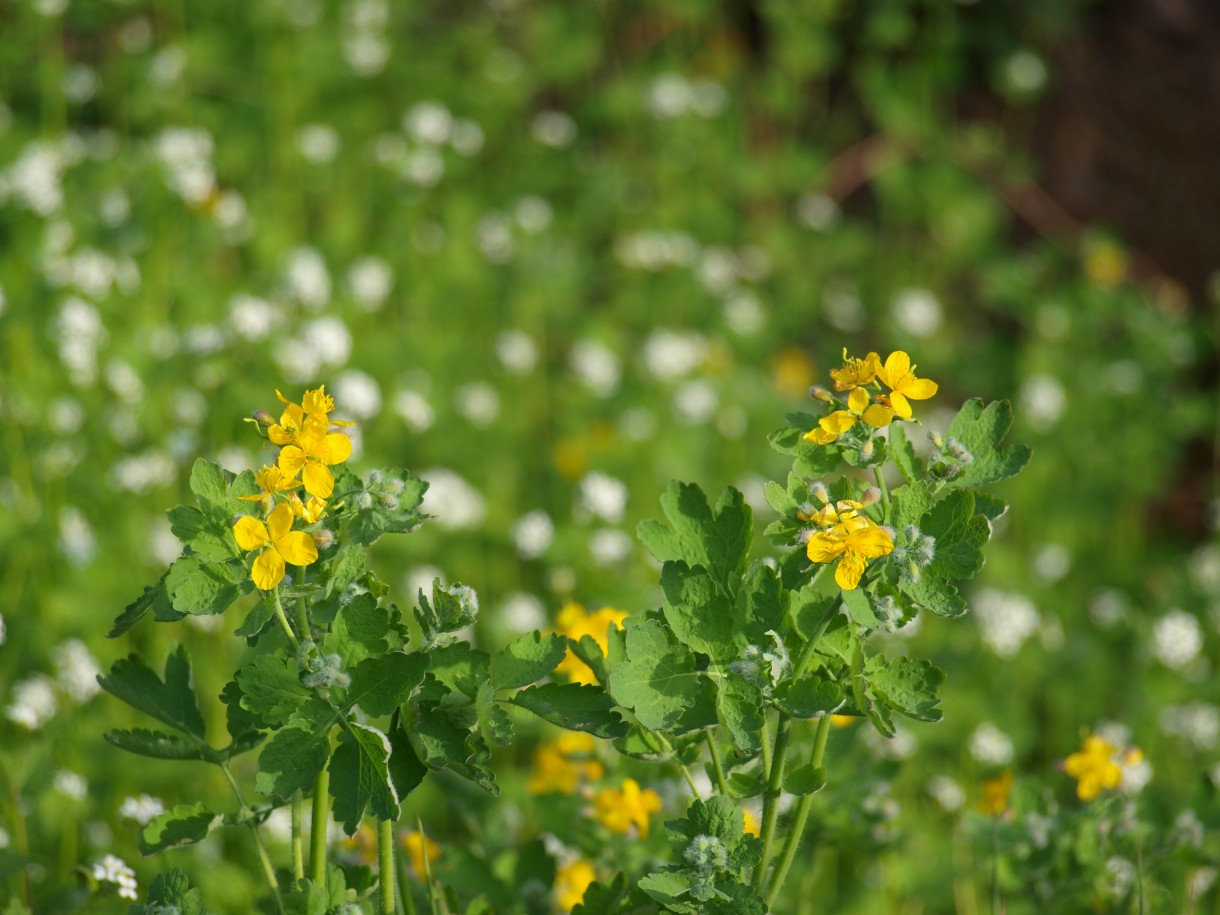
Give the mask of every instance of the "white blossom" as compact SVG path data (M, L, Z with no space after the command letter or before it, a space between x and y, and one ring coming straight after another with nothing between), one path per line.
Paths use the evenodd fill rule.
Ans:
M533 510L520 517L511 527L511 535L520 556L524 559L535 559L542 555L550 545L554 534L554 525L549 515L541 510Z
M618 524L625 514L628 492L626 485L619 480L606 474L595 471L586 475L580 482L580 505L594 516L610 524Z
M992 766L1003 766L1011 762L1014 754L1014 747L1011 738L990 722L983 722L975 728L970 737L968 745L971 756L982 764Z
M1153 630L1153 654L1163 665L1173 670L1181 670L1194 661L1203 648L1202 630L1198 620L1195 616L1179 609L1174 609L1162 616L1156 623Z

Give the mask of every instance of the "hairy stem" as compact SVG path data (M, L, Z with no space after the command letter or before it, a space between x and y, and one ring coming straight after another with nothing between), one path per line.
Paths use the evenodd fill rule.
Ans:
M801 842L813 800L813 794L802 796L793 823L787 834L777 867L768 887L766 900L769 907L773 904L784 882ZM818 721L810 763L815 768L821 767L831 723L830 715L825 715Z
M719 749L711 731L705 731L705 738L710 753L713 771L718 790L722 795L729 796L729 792Z
M395 894L395 869L393 821L387 819L379 822L378 829L379 884L381 908L383 915L392 915L396 911Z
M295 650L299 650L300 644L296 634L293 629L284 611L280 597L278 585L271 592L273 599L275 612L279 622L289 641Z
M762 855L753 875L753 884L755 888L761 890L771 855L778 815L778 803L780 798L785 767L785 759L788 746L791 720L787 715L780 713L778 722L767 787L764 798L763 821L761 827Z
M284 915L285 911L274 867L263 843L262 838L258 825L252 820L247 820L246 824L251 834L265 879L272 893L275 903L277 912ZM220 767L226 778L235 797L242 809L246 809L247 805L242 792L227 763L222 763Z
M304 803L303 794L299 790L293 794L291 810L291 823L292 831L291 840L294 882L305 877L302 829L302 818Z
M325 885L326 875L328 826L329 822L329 771L324 767L315 778L312 808L311 835L310 879L320 885Z
M881 470L881 466L875 466L873 469L875 479L881 492L884 517L887 522L890 518L890 498L888 488Z

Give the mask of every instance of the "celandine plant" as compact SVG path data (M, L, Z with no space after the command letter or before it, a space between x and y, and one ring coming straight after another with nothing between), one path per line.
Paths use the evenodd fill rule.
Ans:
M284 913L363 912L375 895L381 912L395 911L393 827L404 800L432 770L447 769L496 794L490 750L511 740L510 706L527 710L563 728L610 741L619 753L680 770L695 795L684 818L666 823L673 859L634 883L623 874L601 883L568 877L557 903L577 913L765 913L778 898L807 826L813 795L825 785L824 759L832 714L868 717L885 736L894 734L893 714L937 721L942 672L927 661L870 650L869 636L901 627L922 609L953 618L967 609L956 585L979 570L993 521L1006 505L976 489L1016 473L1029 458L1028 448L1001 445L1012 419L1007 403L967 402L927 460L918 457L903 429L916 422L912 403L935 395L936 384L917 377L905 352L882 360L871 353L832 372L835 390L812 390L825 415L794 414L770 442L794 461L786 483L768 483L767 498L780 516L765 532L778 551L751 560L752 516L740 493L730 487L712 505L696 485L673 483L661 499L666 521L644 522L638 534L662 565L663 607L608 622L606 638L532 632L489 655L457 637L477 616L477 600L469 588L433 586L431 600L421 594L411 627L365 564L365 548L384 534L414 531L425 484L400 470L377 470L362 480L345 466L352 449L322 388L286 404L279 420L260 412L254 421L279 451L275 464L237 477L201 460L190 477L196 503L169 512L184 555L115 622L116 637L150 613L160 622L223 612L244 598L250 609L238 630L255 652L221 692L231 742L221 749L207 743L185 649L172 649L162 677L135 655L117 663L101 684L172 731L115 731L106 739L137 754L218 765L233 789L234 807L222 813L197 804L179 806L150 822L142 837L146 854L199 841L222 824L250 830L275 908ZM366 816L378 821L379 872L339 868L327 861L327 827L333 817L352 835ZM618 795L598 796L599 820L644 830L660 799L627 779ZM283 805L291 808L293 858L281 877L261 844L258 825ZM198 893L177 871L156 880L144 911L201 911ZM233 758L259 750L253 797L232 773ZM762 796L759 835L746 834L741 800ZM707 768L714 796L701 798L691 767ZM779 815L783 794L800 796L790 816ZM891 491L884 471L891 462L902 482ZM489 912L488 903L475 900L468 912Z

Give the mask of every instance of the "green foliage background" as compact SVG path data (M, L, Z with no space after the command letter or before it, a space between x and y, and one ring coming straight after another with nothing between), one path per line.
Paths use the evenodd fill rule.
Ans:
M519 630L504 608L512 595L533 594L548 615L568 600L638 612L661 604L656 568L633 535L672 478L744 489L762 526L774 519L758 490L787 466L763 441L840 354L903 349L941 386L925 425L939 429L966 398L1014 399L1016 439L1036 449L1028 471L998 489L1012 507L973 586L1026 597L1038 610L1041 627L1012 657L996 657L974 621L927 620L914 641L947 672L942 723L907 726L919 749L901 762L870 752L857 729L832 735L829 793L814 822L835 851L807 873L824 912L965 911L962 893L987 894L988 853L925 790L934 775L954 777L973 804L986 769L966 749L977 724L991 721L1013 738L1017 774L1073 805L1070 783L1055 766L1101 720L1123 721L1156 770L1142 802L1150 823L1165 833L1185 809L1216 824L1215 745L1167 734L1171 708L1220 700L1213 677L1220 556L1214 543L1215 341L1179 288L1136 278L1121 244L1103 229L1046 239L1011 206L1039 175L1024 149L1042 94L1054 88L1051 48L1089 25L1090 3L760 2L553 3L73 2L0 3L0 616L0 706L25 677L53 670L56 646L79 637L105 668L134 647L160 658L175 639L192 643L198 691L213 696L241 655L233 618L216 631L137 629L126 645L103 640L112 617L163 571L164 508L181 501L195 456L257 461L245 416L309 382L358 393L374 382L380 399L361 420L360 467L402 464L436 481L438 467L469 481L483 505L464 526L444 526L453 505L424 503L441 521L376 553L377 568L407 603L432 570L475 586L483 600L477 640L498 647ZM138 723L105 697L77 705L61 697L61 711L34 734L0 720L0 756L26 806L46 897L67 910L81 903L71 869L110 850L135 863L138 826L115 815L124 797L145 791L177 805L223 790L220 784L181 785L171 767L133 766L99 734ZM527 740L497 761L508 801L493 810L465 789L424 795L418 812L452 853L441 878L479 885L482 863L455 850L482 821L485 857L521 864L540 854L523 784L530 758ZM252 880L234 843L172 859L207 878L205 898L216 911L239 911ZM1181 670L1157 661L1153 627L1174 607L1198 618L1204 651ZM1158 863L1164 912L1186 903L1185 879L1219 851L1210 837ZM581 483L595 470L626 485L625 513L600 519L581 502ZM324 315L343 322L351 353L308 371L293 371L311 331L334 346L345 331L306 328ZM363 304L347 270L369 256L389 265L394 286L380 308ZM521 556L512 525L537 509L552 519L555 537L540 557ZM311 247L329 275L329 295L292 285L292 256ZM268 302L277 324L264 336L242 331L235 295ZM527 372L502 359L507 331L526 335L538 357ZM863 795L882 782L902 809L879 827ZM609 529L632 538L627 555L600 562L589 546ZM578 371L592 345L618 376L599 389ZM76 802L51 788L59 769L82 773L90 791ZM203 157L173 153L173 128L206 131ZM201 197L183 199L183 167L214 175ZM68 369L83 333L96 354L93 374ZM430 143L419 103L438 103L441 143ZM1118 906L1081 864L1084 897ZM208 731L223 733L224 706L205 706ZM1010 911L1021 911L1022 879L1012 877ZM1079 852L1104 885L1105 859ZM303 155L335 140L333 158Z

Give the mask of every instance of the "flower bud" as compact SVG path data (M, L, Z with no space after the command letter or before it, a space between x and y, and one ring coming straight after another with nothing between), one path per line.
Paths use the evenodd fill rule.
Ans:
M819 385L815 385L809 388L809 397L813 400L828 403L834 403L834 398L830 391Z
M796 539L798 544L802 546L806 546L813 535L813 530L803 530L798 534Z
M261 428L267 428L277 423L274 417L268 410L260 409L253 412L252 418Z
M870 486L864 491L859 500L862 506L866 507L878 503L881 499L881 492L879 488L875 486Z
M318 551L324 551L333 545L335 540L335 536L333 532L327 529L320 529L311 533Z
M929 431L928 436L929 440L934 447L939 450L944 448L945 444L943 436L938 431Z
M875 453L875 443L870 439L863 444L860 450L860 456L864 461L868 461L872 459Z
M368 491L360 491L354 498L354 502L359 510L367 510L373 507L373 497Z
M827 488L822 482L818 481L813 484L809 489L810 494L816 499L823 504L829 503L829 493Z

